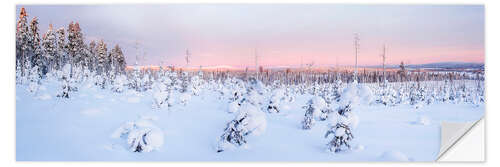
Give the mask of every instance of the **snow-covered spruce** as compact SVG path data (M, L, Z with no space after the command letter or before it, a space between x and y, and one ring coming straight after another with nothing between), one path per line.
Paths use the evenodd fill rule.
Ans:
M308 101L307 105L303 107L306 111L304 116L304 120L302 121L302 125L303 129L311 129L315 122L315 119L319 119L319 116L320 118L322 111L326 109L326 103L324 99L320 97L316 96L314 97Z
M388 106L392 106L396 104L397 100L396 92L392 86L393 85L389 85L388 81L386 79L385 81L381 86L380 85L381 89L379 89L378 98L376 101L378 103Z
M227 79L225 83L229 85L226 86L229 86L231 90L227 90L227 89L221 91L222 94L227 94L223 92L230 92L228 96L229 103L228 107L227 112L232 113L236 112L239 108L243 100L243 96L246 91L243 81L239 80L231 80Z
M418 86L412 85L411 89L410 90L410 97L409 95L410 100L410 104L414 106L416 109L420 108L423 104L425 100L425 90L418 83Z
M120 75L116 77L113 83L112 88L113 91L119 93L123 92L125 89L125 85L127 85L127 79L125 75Z
M35 67L31 68L29 78L28 76L30 83L29 81L28 91L33 93L37 92L38 89L40 85L40 81L41 79L39 74L39 70L38 66L33 66Z
M152 93L153 99L153 103L152 107L155 109L158 109L166 107L171 107L173 104L173 99L171 94L171 90L169 89L167 85L166 86L163 82L157 81L153 84L153 89Z
M72 92L71 86L70 83L70 72L71 68L69 64L66 64L63 68L62 80L61 89L59 93L58 92L57 97L65 98L69 98L70 96L70 92Z
M126 142L130 151L135 152L149 152L160 149L163 145L164 141L164 135L161 129L156 126L151 122L154 119L150 118L142 118L135 121L127 122L119 127L111 136L113 138L119 138L126 139Z
M283 101L285 101L285 91L282 89L276 89L275 91L274 89L272 96L271 96L268 104L267 111L270 113L279 113L282 109L281 104L282 106Z
M227 124L223 134L220 137L219 142L217 148L217 152L221 152L225 150L231 146L241 146L247 143L246 137L249 135L255 135L257 136L265 132L267 125L266 116L259 108L255 106L255 98L250 97L244 99L244 101L239 108L239 112L234 119Z
M329 143L327 145L329 152L338 152L347 150L352 148L351 147L350 141L354 138L352 131L357 125L357 118L351 111L351 105L347 103L347 105L339 107L335 115L330 117L329 130L325 133L325 138L332 136Z

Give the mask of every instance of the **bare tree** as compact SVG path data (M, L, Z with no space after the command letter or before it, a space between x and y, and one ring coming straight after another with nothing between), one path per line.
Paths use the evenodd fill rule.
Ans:
M359 44L360 46L359 40L360 42L359 35L360 34L356 33L354 35L354 40L355 56L355 65L354 80L357 80L358 66L357 62L359 50Z
M381 56L383 60L382 67L383 65L383 82L387 81L386 80L385 69L386 53L386 46L384 43L383 47L382 54Z

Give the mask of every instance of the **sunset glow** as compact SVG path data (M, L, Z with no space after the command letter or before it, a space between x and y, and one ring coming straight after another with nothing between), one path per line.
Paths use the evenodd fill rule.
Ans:
M21 7L25 6L31 20L33 15L39 18L41 33L45 32L51 23L56 27L66 27L70 21L78 21L88 41L103 39L110 45L118 44L122 46L128 65L134 64L136 58L135 41L140 41L139 65L170 65L181 66L186 65L184 54L187 48L192 53L190 65L194 67L223 65L239 67L255 67L254 48L259 56L259 64L263 66L284 66L305 64L314 62L315 65L341 65L348 66L354 64L353 33L358 32L361 40L359 60L359 65L380 65L382 60L380 56L383 44L387 45L387 64L397 64L402 61L411 64L417 64L439 62L471 62L484 63L484 7L480 5L470 5L466 6L450 5L358 5L323 4L314 5L300 4L278 4L274 5L256 4L252 5L246 4L235 5L223 4L213 4L165 5L128 5L66 6L62 5L50 6L17 5L16 10L18 14Z

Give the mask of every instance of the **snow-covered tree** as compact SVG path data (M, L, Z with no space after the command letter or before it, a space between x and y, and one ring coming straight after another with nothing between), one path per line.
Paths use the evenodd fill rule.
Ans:
M98 61L97 69L97 74L100 75L100 80L98 84L103 90L107 81L107 72L106 65L108 57L107 54L107 49L106 45L103 40L100 40L97 47Z
M54 57L55 65L56 69L62 69L63 67L67 62L67 45L65 33L65 29L62 27L56 31L57 35L57 53L55 59Z
M16 66L20 66L21 76L26 76L27 71L26 70L26 63L24 62L28 61L30 49L30 33L27 20L27 14L25 10L25 8L21 8L19 19L17 23L16 34L16 58L17 62Z
M144 117L135 121L127 122L120 126L111 136L113 138L121 138L126 139L126 142L130 151L135 152L150 152L155 150L159 150L163 145L164 141L164 136L163 131L152 123L153 118L146 118Z
M333 87L333 92L332 97L333 95L334 100L338 102L340 99L342 91L342 81L341 79L337 79L334 84Z
M42 60L42 49L40 44L41 40L39 33L38 22L38 21L37 17L34 17L30 23L30 36L32 40L31 41L31 46L33 53L33 54L30 59L31 65L33 67L39 67L37 68L37 72L40 76L41 77L44 73L39 69L41 68L43 69L44 68L44 64Z
M25 78L22 74L21 65L16 65L16 82L17 84L21 84L25 83L26 77ZM17 59L16 64L20 64L20 60L18 60Z
M306 111L304 116L304 120L302 121L302 125L303 129L307 129L305 130L311 129L315 122L315 119L319 119L320 116L324 109L325 111L326 107L326 103L323 98L319 97L320 96L315 96L307 102L306 106L302 107L307 110Z
M419 86L417 86L413 85L410 89L410 94L409 98L410 100L410 104L415 106L415 108L420 108L425 99L425 91L423 87Z
M118 75L114 80L113 85L112 83L112 87L111 89L115 92L120 93L124 91L125 89L125 85L127 85L127 79L125 75Z
M52 24L49 24L49 27L47 31L43 36L42 42L43 50L43 56L44 64L46 64L47 65L43 67L45 68L43 71L51 72L54 68L53 66L54 64L54 58L56 57L57 51L56 40L56 35L54 31L53 32L53 28Z
M351 141L354 137L352 133L352 129L354 129L357 125L357 117L351 111L351 105L347 104L338 108L337 112L331 114L335 115L330 116L329 129L325 134L325 138L329 138L331 134L333 136L328 144L327 144L329 151L333 152L337 152L344 151L351 148Z
M61 89L57 96L58 97L65 98L69 98L70 96L71 91L72 93L70 82L71 65L70 64L66 64L62 69L63 71L62 78L62 82Z
M191 77L191 83L189 87L190 91L191 89L192 94L196 96L200 95L200 94L202 90L202 82L200 78L202 76L196 75L195 75Z
M83 35L81 31L81 29L78 22L75 23L71 22L68 26L68 42L67 47L69 56L72 66L83 66L87 64L87 59L86 50L85 52L86 47L84 43Z
M189 77L187 72L182 72L181 75L182 73L181 78L181 87L180 92L183 93L188 91L190 89L188 89L190 85L190 77Z
M89 53L88 59L89 57L88 63L89 61L88 66L89 70L93 72L97 71L97 65L98 61L97 54L98 53L97 48L97 43L93 40L89 43L88 48L88 55Z
M259 108L255 106L255 98L249 97L241 106L239 109L239 112L233 120L228 123L224 131L223 135L220 136L217 152L221 152L225 150L231 146L239 146L246 145L247 141L246 137L251 134L257 136L263 133L267 127L267 123L265 115Z
M282 89L276 89L274 90L273 91L272 96L271 96L267 107L267 111L270 113L279 113L282 109L282 104L285 100L285 91Z
M168 85L169 85L168 77L164 82L157 80L153 85L152 96L153 94L153 108L159 109L161 108L168 107L172 107L173 103L172 93Z
M123 52L118 44L112 49L111 53L111 57L113 64L114 68L116 71L116 72L121 74L122 73L125 71L126 65L125 59L123 53Z
M34 66L34 67L30 69L30 74L28 78L29 80L29 84L28 91L33 93L37 92L38 89L40 85L40 80L41 80L38 70L39 72L38 66Z
M384 85L383 83L379 89L380 92L376 101L376 102L387 106L388 105L390 106L395 104L397 101L397 94L393 87L387 83L387 80L385 80Z

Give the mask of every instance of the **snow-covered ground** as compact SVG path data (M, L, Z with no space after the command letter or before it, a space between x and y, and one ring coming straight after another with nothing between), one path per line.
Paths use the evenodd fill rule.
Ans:
M327 121L317 121L311 130L303 130L301 122L304 118L305 110L302 108L312 96L308 95L297 95L296 100L279 113L267 113L267 130L259 136L251 136L247 138L248 145L217 153L217 143L228 122L235 118L235 113L227 113L228 102L217 98L217 92L203 90L199 96L193 96L186 105L177 104L168 109L152 109L153 96L150 91L138 93L127 89L121 94L93 87L80 86L78 92L72 94L71 99L61 99L55 96L60 88L58 84L49 82L43 84L35 94L29 92L26 85L16 85L16 158L20 161L385 161L390 160L431 161L437 158L440 144L440 122L446 120L459 122L479 120L484 114L484 103L476 105L466 103L462 104L434 103L417 109L409 104L404 104L388 107L378 104L357 106L352 110L359 118L359 126L353 130L353 149L347 152L333 153L327 151L325 133L328 129ZM146 118L163 132L163 145L151 152L131 152L124 139L113 137L113 133L125 123ZM176 91L174 103L179 103L179 95Z

